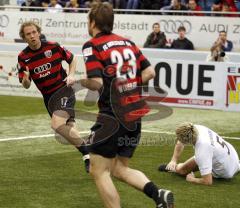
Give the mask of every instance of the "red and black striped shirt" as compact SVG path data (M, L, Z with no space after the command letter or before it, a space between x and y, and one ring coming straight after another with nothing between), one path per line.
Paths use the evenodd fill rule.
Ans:
M83 47L83 52L88 78L99 77L103 79L103 90L100 95L98 102L100 112L105 113L115 113L116 110L122 111L125 120L135 120L134 116L128 116L134 112L145 111L146 107L141 101L141 72L145 69L150 66L149 62L144 56L140 50L132 41L112 33L110 34L99 33L96 37L85 43ZM140 113L137 113L136 119Z
M63 81L67 75L65 70L62 66L62 61L65 60L69 65L73 59L73 54L69 51L62 47L58 43L48 42L41 42L41 47L36 50L32 50L28 45L18 56L18 60L19 68L18 70L19 80L21 83L27 66L29 69L30 75L30 79L33 80L37 87L43 95L48 95L54 93L56 90L65 85Z

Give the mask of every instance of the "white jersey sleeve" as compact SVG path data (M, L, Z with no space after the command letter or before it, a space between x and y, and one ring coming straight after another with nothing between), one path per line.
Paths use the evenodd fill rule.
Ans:
M212 148L210 143L206 142L200 142L202 143L198 143L195 147L195 159L197 164L199 168L199 170L202 176L205 175L211 174L212 172L212 164L213 152L213 148Z
M198 131L198 137L195 146L195 159L200 171L201 175L206 175L212 173L214 177L221 178L229 178L233 177L235 173L239 170L239 159L236 151L232 145L226 141L216 133L210 129L204 126L198 125L194 125Z

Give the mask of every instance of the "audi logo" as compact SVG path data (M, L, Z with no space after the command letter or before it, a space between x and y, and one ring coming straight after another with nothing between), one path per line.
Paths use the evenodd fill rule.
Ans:
M0 15L0 27L4 27L3 28L8 26L9 22L9 17L6 15Z
M187 20L162 20L159 22L161 27L164 32L169 34L174 33L178 33L178 29L180 26L184 26L186 30L186 34L190 33L192 29L192 23Z
M47 64L44 64L40 66L34 68L34 72L35 74L39 74L43 72L47 71L51 69L51 64L49 63L45 63Z

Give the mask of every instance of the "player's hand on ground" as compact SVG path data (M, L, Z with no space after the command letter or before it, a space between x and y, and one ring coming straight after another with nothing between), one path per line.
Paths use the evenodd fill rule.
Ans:
M66 82L67 86L72 86L75 82L75 77L74 76L70 74L71 75L69 75L63 80Z
M30 72L29 73L29 69L26 65L26 71L22 71L24 72L24 77L23 78L27 80L29 80Z
M192 182L195 177L194 173L192 172L190 173L186 176L186 181L191 182Z
M176 167L177 163L175 161L171 161L167 164L166 168L167 170L175 172L176 171Z

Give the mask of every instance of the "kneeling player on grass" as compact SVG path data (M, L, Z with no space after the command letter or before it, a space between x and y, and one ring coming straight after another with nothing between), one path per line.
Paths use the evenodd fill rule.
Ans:
M29 88L32 80L43 95L45 105L51 118L51 125L53 129L70 143L76 146L77 149L83 154L83 158L85 162L85 166L87 173L89 170L89 157L87 149L85 146L79 146L84 142L80 137L79 132L74 128L75 122L74 118L75 116L74 108L75 100L75 95L71 86L75 83L74 75L76 66L76 60L71 52L63 48L57 43L48 42L40 40L41 29L38 25L31 21L22 24L19 33L22 39L26 41L28 45L18 56L19 72L19 79L25 89ZM64 59L69 65L69 71L68 76L61 63Z
M229 179L233 177L236 173L240 171L239 157L236 151L233 146L222 138L216 133L210 129L204 126L200 125L194 125L190 123L182 123L176 130L177 141L171 161L166 165L164 164L159 166L159 171L175 172L181 175L186 175L186 180L190 182L199 184L210 185L213 183L213 178L222 178ZM195 153L194 156L183 163L177 163L184 148L185 144L193 144ZM201 178L196 178L192 172L199 170L200 170Z

